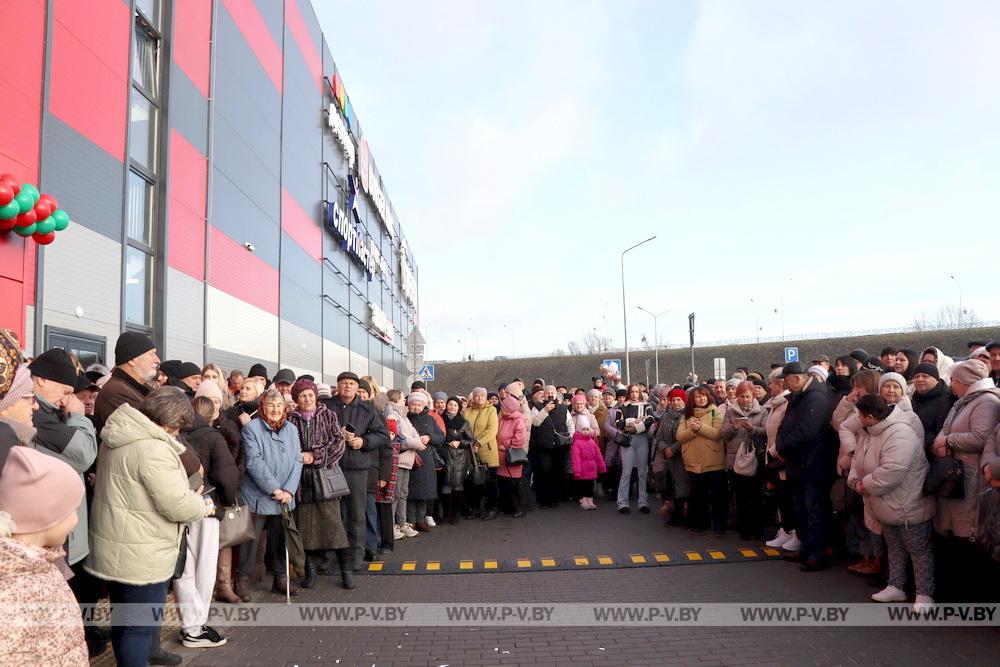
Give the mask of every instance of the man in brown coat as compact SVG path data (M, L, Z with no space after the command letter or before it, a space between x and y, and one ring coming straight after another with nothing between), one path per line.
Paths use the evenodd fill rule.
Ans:
M120 405L127 403L134 407L138 406L152 390L148 383L156 378L160 360L156 352L156 347L152 340L144 334L136 332L123 332L116 343L115 352L115 367L112 371L111 376L98 395L94 410L94 422L99 437L102 428L109 417Z

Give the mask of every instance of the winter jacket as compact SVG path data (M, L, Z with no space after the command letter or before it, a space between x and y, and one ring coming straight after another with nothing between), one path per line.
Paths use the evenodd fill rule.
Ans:
M945 535L949 530L957 537L975 538L977 530L980 493L983 482L982 469L980 461L987 442L1000 422L1000 391L994 386L993 381L988 378L972 384L965 396L956 401L946 418L939 435L946 435L947 445L963 464L964 474L965 497L961 499L939 498L934 527L937 532Z
M475 408L469 405L462 414L472 427L473 436L480 446L478 455L483 463L490 468L497 468L500 464L496 437L498 432L499 424L497 412L493 406L488 403L480 408Z
M302 466L301 450L298 433L295 426L286 421L277 432L260 417L255 417L242 430L245 450L246 474L241 485L240 493L243 500L255 515L282 515L284 506L270 496L275 490L280 489L290 493L293 497L288 509L295 510L295 495L300 483Z
M944 382L939 382L934 388L924 393L915 391L911 399L913 411L918 415L924 430L924 446L930 446L934 439L940 431L955 399L948 385Z
M653 439L653 456L652 469L655 474L661 470L669 472L673 483L674 498L685 498L689 496L689 477L684 465L680 442L675 439L683 415L682 411L667 410L662 414ZM667 456L668 451L672 452L671 456Z
M311 452L314 458L314 466L325 468L333 468L343 456L346 448L346 442L335 413L322 404L318 404L312 418L308 420L298 411L289 412L288 421L295 427L298 434L301 450Z
M605 473L607 469L603 456L600 451L595 435L584 435L578 431L574 433L571 449L571 456L573 475L574 479L581 480L595 480L598 474Z
M0 665L13 667L32 666L88 667L89 662L79 605L56 564L65 554L61 548L42 548L26 544L11 537L1 537L0 542L0 629Z
M228 448L241 476L245 473L245 465L240 424L223 412L212 426L217 431L222 435L226 442Z
M73 413L64 416L61 410L37 396L38 409L33 412L33 425L37 430L32 447L68 464L82 477L97 458L97 437L93 424L85 415ZM82 561L89 553L88 536L88 515L86 502L81 502L77 510L78 524L68 536L68 555L67 562L72 565Z
M432 500L437 498L437 480L435 465L434 448L439 451L444 442L444 434L438 427L432 416L427 411L417 414L409 413L408 418L420 436L429 436L429 441L425 450L418 452L424 464L418 469L413 469L410 474L408 500ZM495 411L490 404L485 407L495 415Z
M341 427L352 426L356 435L362 438L364 444L357 450L347 446L341 462L341 467L345 470L368 470L374 465L370 452L389 447L390 441L387 427L384 419L371 402L361 400L358 395L348 404L344 404L338 396L322 403L335 412Z
M831 480L835 476L837 451L836 436L832 429L833 395L824 384L810 378L802 390L788 395L788 406L777 432L776 451L785 462L789 478L799 478L806 482L817 483Z
M86 571L101 579L138 585L162 582L172 577L178 556L180 540L186 524L204 518L204 501L190 487L180 457L185 447L132 406L123 403L108 419L102 432L102 443L91 511L89 532L91 552L85 566Z
M405 409L401 409L394 404L388 403L385 409L386 421L395 423L397 437L400 441L400 451L398 459L398 467L407 470L411 470L415 461L417 451L424 445L420 440L420 435L412 425L407 417Z
M112 370L110 378L101 389L96 399L93 420L96 432L100 435L105 423L119 406L127 404L137 408L153 390L150 386L138 382L117 366Z
M989 465L993 479L1000 480L1000 423L994 430L984 450L980 463L981 469Z
M224 506L232 506L238 503L240 475L226 442L222 435L206 423L202 417L195 415L195 421L191 427L182 431L182 437L198 455L205 472L205 487L212 486L216 488L213 498L219 509L219 519Z
M923 486L928 470L928 464L921 439L914 430L897 404L885 419L868 428L862 428L848 478L848 485L855 489L859 481L863 484L866 527L879 534L881 525L898 525L909 526L930 520L935 510L934 498L923 495Z
M721 437L721 425L724 417L716 405L705 408L694 408L694 416L700 418L702 426L698 432L690 428L688 417L684 416L679 424L676 439L681 445L681 451L685 469L690 473L702 473L723 470L725 466L725 452Z
M474 440L471 426L461 414L457 414L452 419L446 414L442 416L445 426L445 442L443 446L444 457L447 467L446 479L452 488L461 488L472 464L472 455L471 450ZM450 443L458 440L459 444L456 448L451 447Z
M846 404L852 412L842 422L838 430L838 436L840 445L838 454L837 465L838 474L845 474L849 472L857 447L857 439L863 429L860 418L855 409L854 403L847 402L846 397L837 408L833 422L837 423L837 415L842 412L842 406ZM925 436L923 426L919 418L912 409L910 399L903 395L896 405L896 409L899 413L898 418L906 423L923 443Z
M748 411L741 408L737 401L730 405L725 414L721 427L721 440L725 444L726 460L726 470L733 470L737 453L745 441L749 438L752 446L762 458L766 442L765 423L767 412L755 398ZM738 425L741 418L749 419L751 430L744 429Z
M523 449L527 447L528 435L523 415L520 411L512 414L505 414L501 411L497 437L497 441L499 452L499 462L498 475L504 477L518 479L522 477L524 465L507 466L507 450L519 448Z
M599 403L596 409L593 410L593 414L599 426L599 433L597 437L597 441L603 455L606 450L606 438L604 429L604 425L606 421L608 410L603 403Z
M783 465L777 466L777 444L777 434L788 407L787 398L788 393L782 393L769 399L766 404L768 414L765 423L765 430L767 437L767 446L765 460L769 466L779 470L779 477L784 480L785 474Z
M546 402L532 404L531 409L530 431L529 438L531 445L538 450L547 449L552 449L565 446L559 436L569 437L574 433L574 427L569 408L558 403L552 411L545 410Z

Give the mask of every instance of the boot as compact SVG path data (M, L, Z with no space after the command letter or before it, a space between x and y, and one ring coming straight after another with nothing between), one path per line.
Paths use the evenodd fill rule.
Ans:
M251 598L249 586L249 576L237 575L236 581L235 592L241 602L247 602L251 601Z
M307 555L305 563L305 575L300 584L302 588L309 589L315 585L317 577L317 566L313 557Z
M161 639L160 628L156 628L150 636L150 650L148 660L149 665L162 665L173 666L180 665L182 661L182 656L169 652L161 648Z
M318 574L322 576L332 576L338 574L338 568L337 561L332 551L323 551L323 561L317 568Z
M287 590L288 595L293 597L299 595L299 587L293 583L288 579L288 575L274 576L271 592L285 595Z
M215 597L216 601L234 604L241 602L241 598L234 592L232 584L232 549L228 548L224 548L219 551L217 570L217 579L215 591Z
M351 548L342 548L335 550L337 560L339 564L341 573L342 584L345 589L354 589L356 584L353 567L353 557Z

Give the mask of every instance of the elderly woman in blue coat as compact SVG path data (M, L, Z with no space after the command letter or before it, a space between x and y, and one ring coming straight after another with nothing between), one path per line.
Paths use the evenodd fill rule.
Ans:
M272 388L261 397L258 415L243 427L242 433L245 455L246 475L240 489L241 496L253 514L255 538L241 545L237 579L236 594L245 602L250 600L249 579L258 549L259 540L263 530L267 530L269 570L274 574L273 592L285 593L287 587L292 596L298 594L298 588L288 583L284 555L284 538L281 517L284 509L294 510L294 497L299 484L302 468L302 455L297 428L286 421L285 397L277 390Z

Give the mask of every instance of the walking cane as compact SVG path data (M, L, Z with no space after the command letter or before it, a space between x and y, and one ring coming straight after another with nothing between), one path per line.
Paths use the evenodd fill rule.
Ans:
M286 574L286 604L290 605L290 588L291 574L289 560L289 555L288 551L287 544L285 548Z

